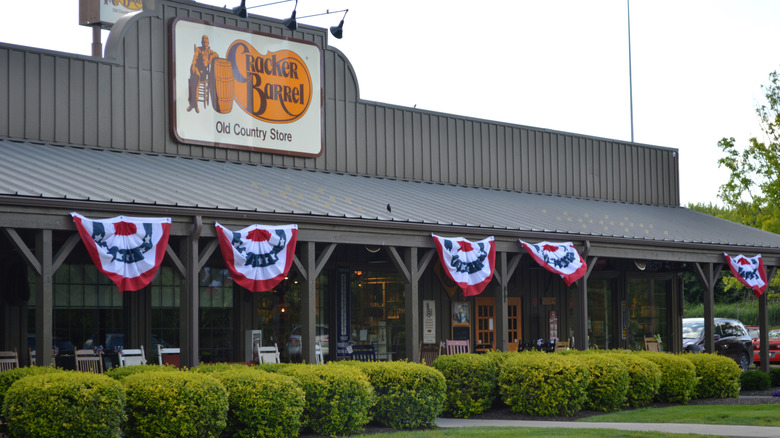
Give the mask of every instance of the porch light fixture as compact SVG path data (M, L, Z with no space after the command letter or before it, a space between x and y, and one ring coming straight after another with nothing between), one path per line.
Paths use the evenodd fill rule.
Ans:
M233 13L241 18L247 18L247 9L256 8L273 5L292 1L294 0L282 0L270 3L253 6L246 8L246 0L242 0L239 6L233 8ZM296 0L296 8L297 6L297 0Z
M343 30L344 20L349 9L338 10L334 11L326 10L326 12L299 17L296 16L297 12L297 0L295 0L295 7L290 17L286 19L281 23L290 31L295 31L298 27L297 20L307 18L343 12L344 14L338 26L330 26L330 32L336 39L341 39L343 35ZM235 14L242 18L247 18L247 9L267 6L292 1L294 0L282 0L270 3L254 6L247 8L245 4L245 0L241 0L241 4L233 9L234 14Z

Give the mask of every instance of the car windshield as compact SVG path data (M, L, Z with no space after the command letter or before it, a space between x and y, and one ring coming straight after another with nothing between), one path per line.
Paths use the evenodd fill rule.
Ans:
M773 330L768 333L768 338L771 339L780 339L780 330Z
M683 339L698 339L703 337L704 323L696 321L684 321L683 324Z

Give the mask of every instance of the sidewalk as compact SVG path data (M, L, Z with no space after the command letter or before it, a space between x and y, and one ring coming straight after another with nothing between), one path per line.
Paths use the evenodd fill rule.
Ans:
M633 431L648 431L670 433L726 436L737 437L780 437L780 427L743 426L699 424L659 423L620 423L598 422L534 421L512 420L486 420L464 419L441 418L436 421L439 428L473 427L522 427L545 428L590 429L611 429Z

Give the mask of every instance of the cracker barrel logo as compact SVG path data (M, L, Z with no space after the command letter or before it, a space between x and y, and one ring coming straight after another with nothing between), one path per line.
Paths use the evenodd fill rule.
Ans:
M142 0L111 0L114 7L120 5L127 9L132 10L138 10L142 9ZM109 0L104 0L104 4L108 4Z
M200 47L196 46L190 71L189 98L188 111L194 110L199 113L198 103L203 101L204 107L211 105L214 110L222 114L231 113L234 103L253 118L270 123L289 123L300 119L306 112L312 99L312 78L304 61L297 53L286 49L262 54L246 41L236 40L230 45L224 59L210 48L208 37L203 35Z

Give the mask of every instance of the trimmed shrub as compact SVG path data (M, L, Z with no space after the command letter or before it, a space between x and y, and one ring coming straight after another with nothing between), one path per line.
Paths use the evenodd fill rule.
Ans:
M656 401L662 402L679 403L687 403L693 396L698 382L694 365L683 355L676 355L667 353L655 352L638 352L637 354L657 364L662 372L659 390L656 396Z
M446 414L458 418L465 418L482 413L492 406L496 393L498 371L497 362L486 355L476 354L457 354L453 355L439 356L431 365L445 376L446 384L446 399L444 410Z
M773 388L780 387L780 368L771 368L769 372L770 377L771 381L771 385Z
M741 374L741 389L744 391L759 391L771 389L771 379L770 375L758 370L751 370Z
M576 359L577 355L562 355L537 352L524 352L511 357L503 363L499 376L498 383L503 400L515 413L545 416L570 416L580 411L587 397L587 388L591 379L589 370L585 365Z
M496 383L494 393L492 408L502 408L506 406L500 394L500 389L498 383L498 376L505 361L519 353L515 351L513 352L505 352L497 350L489 350L483 354L490 359L494 364L497 372L496 377Z
M318 366L294 363L284 367L277 367L277 373L292 376L302 387L305 393L306 401L303 417L302 426L310 428L317 434L329 436L353 434L359 432L371 419L370 409L374 408L375 398L373 389L366 376L358 367L342 365L337 362Z
M702 353L694 354L688 353L683 355L695 366L698 382L694 394L694 398L725 398L738 397L740 389L740 379L742 371L738 364L729 357L707 353Z
M620 410L626 405L629 382L629 375L626 365L620 360L609 355L601 354L577 355L575 360L580 360L588 367L591 377L590 381L587 387L587 397L585 407L592 410L607 412Z
M140 437L174 436L179 437L218 437L226 426L228 406L228 395L224 385L209 375L190 372L146 372L127 376L122 380L127 394L127 409L128 419L125 431L127 436Z
M0 372L0 420L3 420L2 410L3 402L6 391L10 388L13 383L22 378L29 376L64 372L63 370L51 367L45 367L30 366L26 367L22 367Z
M125 393L120 383L103 375L77 372L57 372L28 376L18 380L6 392L3 409L9 433L13 436L36 437L68 436L91 437L119 437L122 423L125 418Z
M247 369L252 368L252 365L249 365L241 363L203 363L189 370L192 371L202 373L209 373L220 372L237 369Z
M154 372L180 372L183 371L171 365L165 365L163 366L146 364L148 365L136 365L124 367L116 367L106 370L104 374L116 380L122 381L127 376L141 373Z
M365 373L374 389L377 400L376 405L373 410L373 420L385 426L397 429L415 429L425 427L435 427L436 420L443 410L446 397L446 383L444 375L439 371L431 367L415 363L401 362L358 362L358 367Z
M265 363L261 364L257 364L252 367L258 369L269 372L279 372L280 370L293 365L294 364L288 363Z
M228 392L229 407L226 432L230 437L270 437L297 436L301 425L301 419L305 404L305 396L303 390L292 377L249 368L243 365L211 374L225 386Z
M609 352L611 356L623 362L626 366L628 372L629 382L627 393L627 405L631 407L642 407L651 403L657 396L660 386L662 373L659 366L654 362L650 361L630 352Z

